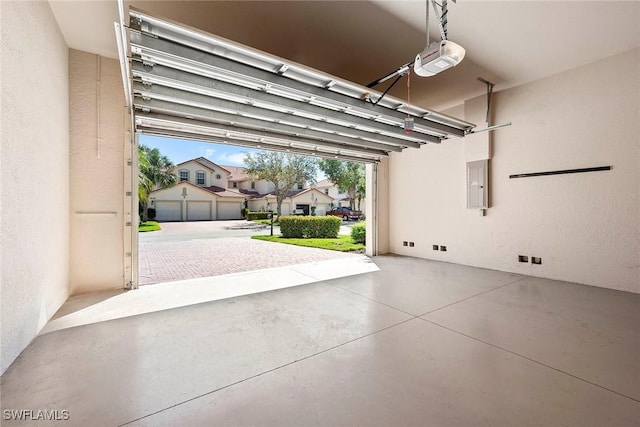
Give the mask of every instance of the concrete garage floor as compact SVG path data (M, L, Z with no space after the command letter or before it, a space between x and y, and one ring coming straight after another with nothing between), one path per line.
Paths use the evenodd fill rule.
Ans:
M640 295L495 271L409 258L387 256L373 258L380 270L353 276L58 330L38 336L1 378L2 409L68 409L70 420L59 425L88 426L312 426L637 426L640 422ZM3 421L3 425L33 425L28 422Z
M269 268L336 259L351 259L354 254L259 241L251 239L251 235L269 235L270 230L249 222L240 220L212 221L161 223L162 230L157 232L139 233L139 281L140 285L222 275ZM342 225L340 234L350 234L349 225ZM279 234L279 230L276 226L273 234Z

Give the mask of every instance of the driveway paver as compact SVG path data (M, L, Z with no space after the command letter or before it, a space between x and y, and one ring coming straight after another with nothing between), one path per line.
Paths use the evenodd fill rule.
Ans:
M162 223L162 231L149 233L140 233L139 252L139 265L140 285L171 281L214 276L241 272L342 258L357 257L355 254L254 240L249 237L256 234L268 234L270 229L229 229L241 221L208 221L206 222Z

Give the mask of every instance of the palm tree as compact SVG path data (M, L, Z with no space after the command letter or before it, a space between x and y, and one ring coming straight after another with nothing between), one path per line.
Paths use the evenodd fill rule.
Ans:
M168 157L160 153L159 149L140 145L138 153L139 159L139 179L138 192L142 213L143 220L147 220L147 206L149 195L152 191L174 185L177 181L177 177L171 171L175 166Z

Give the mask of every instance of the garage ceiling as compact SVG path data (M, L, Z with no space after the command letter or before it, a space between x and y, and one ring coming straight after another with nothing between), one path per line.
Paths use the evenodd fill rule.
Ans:
M412 79L411 101L417 105L441 111L484 93L486 88L476 78L483 77L495 83L497 91L542 78L640 46L640 1L481 1L459 0L455 3L449 1L449 37L468 51L464 60L457 68L427 79ZM326 1L238 1L134 0L127 3L158 16L162 16L351 81L365 85L413 59L425 45L424 0ZM69 47L114 58L118 58L112 23L119 19L116 0L67 1L50 0L51 7ZM406 84L397 84L390 94L402 99L406 97ZM431 23L432 38L439 35L434 19Z
M411 105L401 100L313 69L171 21L131 8L127 27L120 27L121 60L130 104L133 108L135 125L138 132L329 157L368 162L376 162L389 153L410 147L417 148L426 143L438 143L449 137L461 137L472 131L474 125L440 113ZM405 120L412 122L412 131L405 131Z

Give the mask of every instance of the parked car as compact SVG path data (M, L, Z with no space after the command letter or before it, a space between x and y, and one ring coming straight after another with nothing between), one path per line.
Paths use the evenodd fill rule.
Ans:
M348 207L338 207L334 209L327 212L326 214L329 215L341 217L344 220L359 220L362 216L362 211L352 210Z

